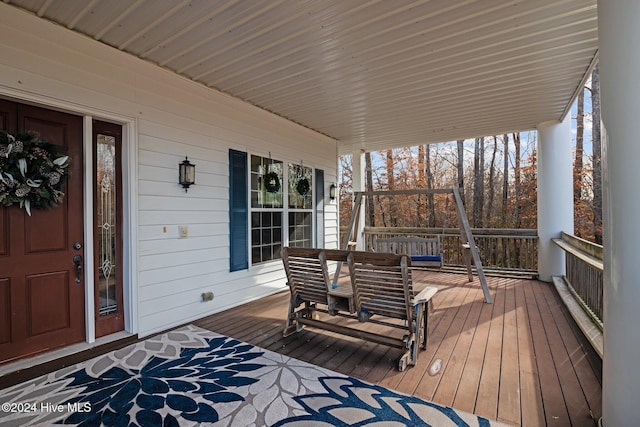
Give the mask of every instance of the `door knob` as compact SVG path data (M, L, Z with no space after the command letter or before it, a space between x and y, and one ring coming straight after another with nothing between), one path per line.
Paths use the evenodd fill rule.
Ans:
M77 276L75 282L77 283L81 283L81 275L83 270L82 263L83 260L81 255L76 255L73 257L73 261L76 266L76 272Z

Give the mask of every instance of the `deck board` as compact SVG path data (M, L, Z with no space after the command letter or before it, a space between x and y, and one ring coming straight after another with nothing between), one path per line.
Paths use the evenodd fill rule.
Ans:
M568 323L564 317L564 306L555 298L551 289L547 288L540 296L545 297L549 311L546 315L549 316L548 323L552 323L554 334L552 341L556 342L556 354L554 363L559 367L559 377L565 391L565 398L572 425L595 425L592 418L591 406L601 405L601 401L590 399L594 395L588 396L585 392L600 385L592 369L583 369L581 362L586 358L576 356L583 352L576 338L572 333Z
M494 298L494 304L485 304L479 283L468 283L464 274L415 270L414 276L415 287L436 286L439 290L434 299L429 324L429 340L427 350L420 353L418 364L401 373L395 369L401 350L309 327L286 338L281 337L290 296L285 291L200 320L195 325L243 340L258 346L377 384L518 426L596 426L595 420L601 415L601 365L561 303L554 288L547 283L523 279L488 277L489 286ZM382 333L384 326L351 321L354 326ZM435 359L442 359L442 370L435 376L429 375L429 368ZM345 323L346 319L326 316L331 321Z
M536 297L536 293L541 293L542 289L536 292L528 285L525 289L526 305L528 309L534 347L534 351L542 396L545 417L547 425L567 426L571 425L567 409L558 375L558 367L554 365L551 347L543 322L542 315L547 310L537 304L545 302Z
M452 406L460 383L464 368L469 357L474 335L474 331L481 313L484 302L478 299L480 290L477 289L469 292L473 299L461 331L453 349L445 370L436 391L433 395L432 399L447 405Z
M527 282L514 286L516 309L517 336L520 388L520 400L525 403L521 405L521 418L523 427L533 427L545 425L545 420L544 411L535 355L531 331L531 327L525 297L524 288L531 285Z
M395 371L390 373L386 378L382 380L381 384L387 387L411 394L415 391L418 385L417 381L423 378L426 372L435 359L434 357L443 342L448 336L451 326L458 316L459 311L463 305L464 299L469 291L469 287L460 287L458 292L453 292L440 302L436 299L434 303L434 310L430 318L430 331L426 351L420 354L418 360L418 365L414 367L409 371L399 372ZM441 283L438 284L449 287L453 286L451 282ZM418 395L424 398L431 399L424 392ZM460 278L463 276L453 276L453 278ZM419 274L415 276L422 278ZM413 281L418 281L415 277Z
M485 304L479 282L467 283L466 275L433 271L414 270L414 286L419 290L426 285L438 287L429 319L429 338L427 350L420 353L417 365L402 372L397 372L398 349L308 327L286 338L282 337L289 300L289 292L281 292L193 322L199 326L255 345L373 383L517 426L597 426L596 420L601 416L602 394L601 390L602 366L601 361L571 317L551 284L524 279L488 277L489 287L494 298L494 304ZM42 374L42 369L54 370L73 362L73 358L63 358L49 365L2 377L0 385L8 386ZM383 333L385 326L323 315L325 320ZM441 372L433 376L429 374L429 368L436 358L442 360Z
M493 313L494 305L485 303L481 301L481 309L478 321L474 328L473 337L465 365L457 389L453 405L455 407L468 412L474 412L478 393L478 390L487 343L491 318Z
M505 292L504 287L498 286L495 293L492 316L490 326L486 349L482 367L475 410L474 413L492 419L497 419L498 400L500 383L500 374L503 343L504 308L505 306Z
M442 379L449 376L449 368L452 368L450 373L455 374L455 361L459 359L455 354L451 355L464 329L464 325L469 314L474 299L477 299L475 294L477 290L468 288L466 292L462 292L464 298L456 314L443 339L439 344L437 349L433 357L427 358L426 363L417 367L424 371L420 376L419 381L416 385L413 394L429 400L434 400L434 395L441 384ZM429 366L438 359L442 361L440 373L432 376L428 372ZM407 372L406 378L414 378L414 372ZM428 350L426 356L430 356ZM412 392L408 388L406 392Z
M498 420L510 423L515 423L521 420L520 396L519 360L518 341L518 334L515 295L515 287L513 283L506 283L505 288L504 319L503 324L502 349L502 353L499 384L498 407Z

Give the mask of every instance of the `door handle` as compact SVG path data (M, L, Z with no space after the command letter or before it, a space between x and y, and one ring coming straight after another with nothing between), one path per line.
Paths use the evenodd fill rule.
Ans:
M75 282L77 283L81 283L81 277L83 269L82 264L82 256L80 255L76 255L73 257L73 261L76 266L76 274L77 274Z

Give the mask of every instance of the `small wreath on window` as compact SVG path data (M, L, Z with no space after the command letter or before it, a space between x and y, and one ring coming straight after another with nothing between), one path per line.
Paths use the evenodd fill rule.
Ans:
M42 141L37 133L28 131L29 132L13 135L5 131L0 131L0 205L8 207L14 204L19 204L20 208L24 208L30 217L32 209L50 209L61 203L64 196L62 189L69 174L68 169L71 159L67 156L58 154L55 145Z
M264 183L266 191L270 192L271 193L275 193L279 191L281 187L280 181L278 176L277 173L273 172L269 172L264 175Z
M304 196L308 194L310 189L310 184L308 180L309 179L303 178L297 182L296 189L299 194Z

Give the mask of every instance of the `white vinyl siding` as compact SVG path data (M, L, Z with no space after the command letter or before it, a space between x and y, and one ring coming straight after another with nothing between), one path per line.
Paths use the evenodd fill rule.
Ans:
M99 118L116 116L128 118L136 130L125 143L133 148L138 160L133 167L138 180L127 184L138 197L130 203L136 207L137 227L126 234L133 240L124 244L137 249L134 260L138 268L129 286L134 287L138 299L130 303L137 307L136 332L144 336L280 291L286 286L282 263L268 263L229 273L229 212L228 149L293 160L301 158L308 167L324 169L326 186L337 181L337 148L336 141L241 101L173 74L169 71L0 3L0 96L16 98L55 108L60 106L77 113ZM178 164L186 155L196 166L196 184L186 192L178 183ZM326 245L337 247L337 203L327 201L325 217ZM211 291L215 296L212 302L201 303L201 293ZM177 231L180 226L188 226L188 238L180 238Z

